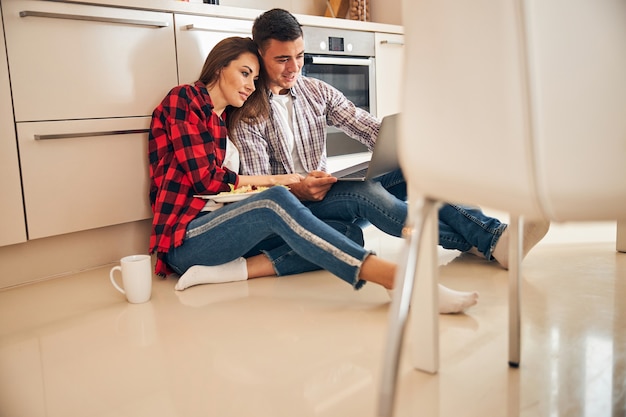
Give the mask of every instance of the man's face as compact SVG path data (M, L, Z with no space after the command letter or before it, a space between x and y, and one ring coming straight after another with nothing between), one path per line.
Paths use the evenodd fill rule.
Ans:
M268 77L268 88L275 94L285 93L289 89L294 86L304 63L304 39L301 37L293 41L286 41L284 42L273 39L270 40L265 49L261 54Z

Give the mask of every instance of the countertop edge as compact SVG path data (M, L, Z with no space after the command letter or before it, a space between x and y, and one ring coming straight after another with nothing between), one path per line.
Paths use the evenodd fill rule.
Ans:
M44 0L59 3L68 3L109 7L139 10L188 14L216 17L249 20L253 20L265 10L254 9L186 2L173 0ZM367 31L399 34L403 34L405 29L401 26L381 23L357 21L345 19L306 15L294 14L302 25Z

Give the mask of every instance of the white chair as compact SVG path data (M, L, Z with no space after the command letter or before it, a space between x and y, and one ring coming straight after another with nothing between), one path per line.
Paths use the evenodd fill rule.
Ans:
M405 38L404 89L400 153L401 163L409 188L408 234L397 278L398 287L390 308L387 346L383 363L378 415L392 415L403 338L408 315L420 338L412 355L415 368L432 373L438 372L437 257L437 205L441 201L476 205L509 213L511 242L509 253L509 364L516 367L520 362L520 302L521 230L523 220L544 219L555 221L621 220L619 228L622 232L626 217L626 3L622 0L484 0L477 2L446 0L403 0Z

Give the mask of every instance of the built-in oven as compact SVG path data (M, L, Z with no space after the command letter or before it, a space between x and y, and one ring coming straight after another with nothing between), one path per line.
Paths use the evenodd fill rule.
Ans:
M374 33L359 31L303 26L305 49L305 61L302 71L303 75L323 80L339 90L358 107L376 115L375 60L375 46ZM366 147L335 128L330 127L328 131L327 150L328 156L342 155L351 153L368 151Z

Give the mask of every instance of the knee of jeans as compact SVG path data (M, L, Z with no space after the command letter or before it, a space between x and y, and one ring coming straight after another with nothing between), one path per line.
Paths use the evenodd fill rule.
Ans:
M388 202L395 201L399 196L394 193L392 189L386 189L381 183L372 181L366 181L367 185L365 191L367 198L373 201L384 202ZM406 197L406 185L404 185L404 197ZM399 189L402 191L402 188Z

